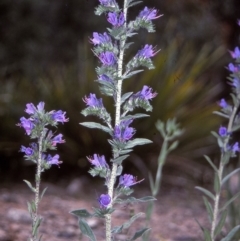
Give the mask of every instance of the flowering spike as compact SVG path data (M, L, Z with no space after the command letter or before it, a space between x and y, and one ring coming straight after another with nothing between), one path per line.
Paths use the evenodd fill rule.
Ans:
M89 107L99 108L103 108L102 98L98 99L97 99L95 94L90 93L89 97L85 96L83 100Z
M152 88L148 87L149 86L144 85L142 90L138 92L133 96L136 98L140 98L146 100L150 100L155 97L156 97L157 93L155 92L153 92Z
M20 119L21 123L17 125L19 125L19 126L24 128L26 132L27 135L30 135L34 127L34 124L33 124L31 119L26 119L25 117L21 117Z
M115 126L114 131L114 135L113 133L114 139L115 139L121 142L125 142L131 139L135 133L135 129L131 127L129 127L129 123L130 125L132 122L132 120L127 120L129 121L123 121L118 125Z
M125 21L124 14L122 12L118 15L117 13L113 12L109 12L108 15L108 19L107 17L108 22L112 24L115 27L119 27L123 25Z
M132 186L142 181L144 180L142 180L137 182L137 178L129 174L125 174L121 176L120 175L119 181L119 185L124 187L125 188Z
M155 56L157 52L154 52L154 50L152 46L153 45L150 45L146 44L143 49L139 50L137 54L138 57L141 58L150 58L154 56L154 54Z
M154 9L148 9L150 8L146 7L139 13L138 17L145 21L150 21L154 19L156 19L162 16L164 15L158 15L157 17L157 10L153 8Z
M103 65L108 66L112 66L116 64L116 58L113 52L107 51L105 52L100 53L99 58Z
M90 39L92 44L97 45L106 43L110 43L111 41L111 39L109 35L105 32L103 33L105 34L100 34L96 32L93 33L93 37L94 38Z
M63 135L61 134L59 134L53 138L52 141L52 145L55 146L57 145L55 144L65 143L65 140L62 139Z
M25 154L26 156L30 156L34 154L34 150L33 149L29 147L21 146L20 152L26 153Z
M99 167L108 168L108 164L106 162L105 157L104 155L100 156L101 155L94 154L93 157L87 157L87 158L91 163L93 165L97 167Z
M51 155L48 155L46 160L48 164L53 165L58 165L62 163L63 162L59 161L59 155L57 154L52 157Z
M68 122L69 119L65 117L66 112L61 111L63 110L59 110L57 111L53 111L51 112L51 116L54 121L64 123L64 122Z

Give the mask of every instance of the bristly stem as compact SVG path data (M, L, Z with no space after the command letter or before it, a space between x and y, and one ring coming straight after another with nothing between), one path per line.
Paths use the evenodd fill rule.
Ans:
M33 211L33 215L32 220L33 218L32 229L32 241L37 241L37 232L38 234L36 227L38 220L38 213L39 197L40 188L41 176L41 170L42 162L41 164L42 156L42 145L44 134L44 129L41 133L40 137L38 140L38 144L39 146L38 151L37 168L37 172L35 176L35 181L36 185L35 190L35 203L34 201L35 207Z
M220 187L221 187L222 177L224 169L225 163L224 161L227 150L231 132L232 132L233 123L238 109L239 103L237 103L237 105L235 105L232 113L229 120L227 131L228 135L224 142L222 153L220 161L218 173L217 174L219 179ZM214 241L215 237L215 235L214 233L216 228L219 211L219 205L221 190L221 189L216 192L214 203L213 218L211 228L211 240ZM237 101L239 102L239 100ZM228 158L230 158L229 156Z
M124 47L126 42L127 36L124 37L124 38L119 41L119 47L118 68L118 78L116 92L116 103L115 122L115 126L119 124L120 123L121 109L121 101L122 85L122 81L121 76L122 78L123 65L124 51ZM113 190L116 177L117 169L118 165L119 164L113 163L112 167L111 174L108 186L108 194L110 197L112 201L113 199ZM106 227L106 241L111 241L111 214L107 214L105 217ZM123 12L125 19L124 27L126 28L127 24L127 0L124 0ZM116 158L120 155L117 153L113 153L115 159ZM110 209L112 206L112 202L109 207Z

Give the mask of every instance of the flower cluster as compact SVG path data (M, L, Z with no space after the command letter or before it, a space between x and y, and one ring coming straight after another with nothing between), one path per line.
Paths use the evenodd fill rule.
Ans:
M62 134L54 135L52 131L47 128L48 125L55 126L59 123L63 123L69 121L66 117L66 113L60 110L56 111L45 112L44 107L44 102L40 102L36 107L31 103L27 104L25 111L29 116L29 118L21 117L18 126L23 127L28 135L32 138L38 138L39 143L31 143L29 147L21 146L20 151L24 153L26 159L36 163L38 162L39 152L41 152L41 161L43 169L48 169L52 165L58 165L62 162L59 160L59 155L50 156L50 154L46 155L45 153L48 149L52 150L56 149L56 145L65 142Z

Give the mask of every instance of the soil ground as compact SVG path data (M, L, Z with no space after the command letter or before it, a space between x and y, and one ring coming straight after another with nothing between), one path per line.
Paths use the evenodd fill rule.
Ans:
M208 225L207 218L201 195L196 189L172 188L165 188L163 187L157 199L151 221L151 241L198 241L202 240L202 233L195 219L204 225ZM92 206L98 207L95 191L91 189L89 184L85 183L81 186L76 195L74 189L74 183L66 188L61 187L47 183L43 183L41 187L48 186L48 190L42 200L39 212L43 218L43 221L39 233L43 234L42 241L84 241L89 239L82 236L78 226L77 218L69 213L72 210L85 208L91 211ZM26 202L32 199L33 195L25 185L15 185L0 187L0 241L27 241L30 232L31 220L27 211L27 206ZM145 211L147 206L146 202L141 204L129 205L120 208L114 212L113 219L114 225L119 225L128 219L132 214ZM122 234L115 237L117 241L125 241L132 236L132 232L142 228L145 224L145 215L137 220L131 228ZM88 222L92 228L96 236L98 241L104 241L104 224L103 220L95 219L89 219ZM134 194L135 197L141 197L149 194L147 190L137 189Z

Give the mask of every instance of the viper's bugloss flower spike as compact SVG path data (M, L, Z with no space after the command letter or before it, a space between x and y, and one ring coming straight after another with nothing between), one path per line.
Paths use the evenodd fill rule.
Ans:
M52 145L55 146L57 145L55 144L65 143L65 140L62 139L63 135L61 134L59 134L53 138L52 139Z
M236 59L240 58L240 49L237 47L235 47L234 51L230 51L230 55L231 53L232 58Z
M26 119L25 117L21 117L20 119L21 123L17 125L24 128L26 132L27 135L30 135L32 131L32 130L34 127L35 126L31 119Z
M123 186L125 188L132 186L142 181L144 180L142 180L137 182L137 178L130 174L123 174L125 175L120 176L119 181L119 186Z
M111 66L115 65L117 61L115 56L113 52L107 51L105 52L100 53L100 55L98 56L103 65L107 66Z
M135 133L136 132L134 128L128 126L132 123L132 120L127 120L129 121L124 121L120 122L120 124L115 126L113 136L113 138L121 142L125 142L131 139Z
M87 157L88 161L89 160L91 164L97 167L109 168L108 167L108 165L105 159L105 156L103 155L101 156L97 154L94 154L93 157Z
M228 107L228 105L226 101L224 101L226 100L222 98L218 104L220 107L224 109Z
M157 10L153 8L151 9L147 7L146 7L139 13L138 17L142 19L143 20L148 21L152 21L150 20L156 19L164 15L158 15L157 17Z
M96 32L93 33L93 37L94 38L90 39L92 44L97 45L106 43L110 43L111 41L111 39L109 35L105 32L102 34L100 34Z
M83 100L86 104L87 106L97 108L103 108L102 98L98 99L97 98L95 94L90 93L89 97L85 96L83 99Z
M61 122L63 124L64 122L68 122L68 120L70 119L66 118L65 114L66 116L66 112L61 111L63 110L59 110L57 111L51 111L50 113L53 120L57 122Z
M33 149L29 147L21 146L20 152L26 153L24 154L27 156L32 156L34 154L34 150Z
M152 91L154 90L153 89L145 85L144 85L142 90L133 95L133 97L138 98L140 98L146 100L150 100L155 97L156 97L157 93Z
M99 203L101 208L107 208L108 206L111 202L111 197L107 194L101 194L99 198L98 197L98 201Z
M27 103L29 104L26 104L26 108L25 111L26 113L32 115L30 114L35 114L36 110L37 111L35 106L31 103Z
M154 56L159 51L155 52L152 45L150 45L146 44L142 49L138 51L137 56L140 58L150 58Z
M113 81L110 77L105 74L100 75L98 76L98 80L103 81L110 82L108 83L113 83Z
M227 136L228 132L227 134L227 128L225 127L220 127L218 132L221 137L223 137Z
M123 13L122 12L119 14L115 12L109 12L108 15L107 21L113 25L115 27L119 27L123 25L125 21L125 18Z

